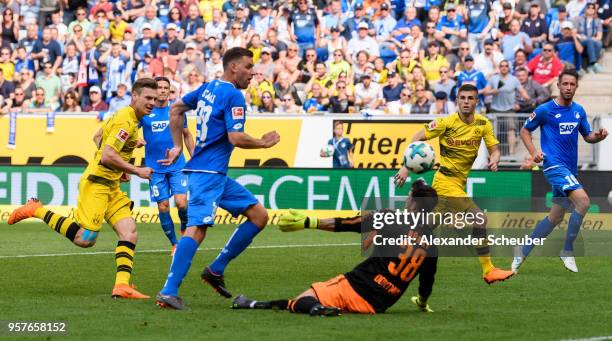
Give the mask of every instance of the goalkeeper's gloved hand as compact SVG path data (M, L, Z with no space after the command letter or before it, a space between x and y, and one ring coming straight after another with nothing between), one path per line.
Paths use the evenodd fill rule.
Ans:
M429 306L426 300L423 300L420 296L415 296L411 297L411 301L423 312L432 313L434 312Z
M307 228L316 229L318 224L318 218L315 216L307 216L299 211L290 209L288 214L283 214L279 219L278 225L280 230L283 232L291 232L301 230Z

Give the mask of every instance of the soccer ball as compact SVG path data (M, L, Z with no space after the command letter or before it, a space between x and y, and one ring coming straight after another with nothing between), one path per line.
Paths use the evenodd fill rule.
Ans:
M329 157L333 156L334 152L334 146L332 145L326 145L321 149L321 153L327 157Z
M425 142L414 142L409 144L404 153L403 160L405 167L414 173L422 173L432 169L435 163L435 152L432 146Z

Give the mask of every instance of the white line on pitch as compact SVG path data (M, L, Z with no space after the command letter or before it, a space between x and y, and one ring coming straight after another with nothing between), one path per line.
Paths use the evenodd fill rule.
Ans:
M612 340L612 335L608 336L599 336L587 338L577 339L570 339L560 340L563 341L599 341Z
M42 257L76 256L85 255L99 255L114 254L114 251L95 251L91 252L58 253L39 254L21 255L10 255L0 256L0 259L29 258ZM272 245L250 246L249 249L264 249L287 248L297 248L320 247L332 247L355 246L362 245L359 243L337 243L333 244L318 244L284 245ZM137 250L136 253L169 253L171 249L153 249L151 250ZM206 251L213 250L219 250L223 247L203 247L197 249L200 250Z

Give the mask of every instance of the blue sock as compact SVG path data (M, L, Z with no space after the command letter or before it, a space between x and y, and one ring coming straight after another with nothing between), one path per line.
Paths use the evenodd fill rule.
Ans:
M169 212L159 212L160 223L165 234L173 246L174 245L178 242L177 241L174 229L174 224L172 220L171 216Z
M222 275L229 262L236 257L246 249L253 239L261 230L253 223L249 221L246 221L239 226L234 232L221 252L209 267L210 270L215 274Z
M548 217L546 217L538 223L535 228L532 234L531 233L531 238L543 238L549 235L553 230L555 226L550 221ZM530 253L534 246L535 245L523 245L522 252L525 257Z
M179 207L178 211L178 215L180 219L181 225L180 227L183 234L187 226L188 217L186 208L180 209Z
M177 296L179 288L191 265L194 256L198 248L198 244L192 237L182 237L178 244L173 258L168 276L161 293L165 295Z
M584 217L581 214L574 210L570 216L568 223L568 228L566 234L564 249L566 251L573 251L573 244L578 234Z

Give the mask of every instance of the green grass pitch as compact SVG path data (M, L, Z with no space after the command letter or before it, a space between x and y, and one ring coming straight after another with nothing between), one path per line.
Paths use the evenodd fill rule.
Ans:
M133 301L115 300L110 297L115 272L114 257L115 235L108 227L104 228L95 247L90 249L79 249L40 223L27 223L14 226L0 225L0 289L0 321L31 320L68 321L68 336L74 339L176 339L355 339L479 339L558 340L612 335L611 291L612 263L609 258L577 258L580 273L574 274L565 270L558 258L532 258L525 263L520 274L505 282L487 286L480 277L480 267L476 258L441 258L433 294L429 303L436 313L426 314L417 311L408 298L416 292L418 281L413 284L403 298L385 314L371 316L345 315L335 318L318 318L275 311L233 311L229 308L231 301L220 297L198 279L201 271L215 256L235 227L218 226L209 231L207 239L196 256L181 289L181 296L190 309L183 312L160 310L152 301ZM325 280L350 269L361 260L357 235L309 231L282 233L270 225L242 255L232 262L226 272L226 282L234 295L242 293L256 299L289 298L305 290L311 282ZM141 225L133 279L139 290L153 297L162 287L170 262L168 243L158 225ZM509 268L510 258L498 258L493 261L499 267ZM64 254L40 257L29 255ZM64 338L52 334L51 339Z

